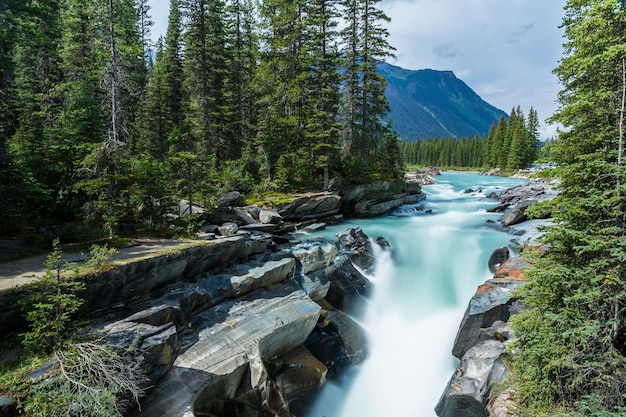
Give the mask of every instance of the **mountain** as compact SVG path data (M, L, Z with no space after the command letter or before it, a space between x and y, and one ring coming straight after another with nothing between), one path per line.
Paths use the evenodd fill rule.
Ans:
M462 81L456 77L452 71L440 71L428 69L418 70L408 70L386 63L379 63L378 72L385 77L388 83L386 93L391 109L390 113L393 128L402 139L411 140L424 139L432 137L461 137L487 134L492 123L497 122L502 115L507 116L505 112L487 103Z

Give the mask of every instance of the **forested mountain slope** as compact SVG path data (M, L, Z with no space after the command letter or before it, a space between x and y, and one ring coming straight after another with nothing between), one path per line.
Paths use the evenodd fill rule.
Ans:
M386 93L391 109L390 114L394 130L402 139L409 140L423 139L433 137L468 137L487 134L492 123L497 122L504 112L486 102L452 72L427 69L419 70L408 70L386 63L380 63L377 71L385 77L388 83Z

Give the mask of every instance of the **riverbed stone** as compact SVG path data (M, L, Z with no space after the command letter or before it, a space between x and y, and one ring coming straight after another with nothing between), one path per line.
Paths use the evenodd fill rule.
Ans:
M337 234L341 252L347 254L352 262L358 267L366 271L371 271L375 264L375 253L371 242L368 236L363 231L361 227L350 227Z
M504 344L496 340L488 340L479 343L466 352L446 388L436 407L435 411L439 417L488 417L485 407L489 400L492 388L496 385L503 382L509 377L510 373L500 358L504 348Z
M274 373L276 383L288 399L290 408L293 411L299 404L306 403L314 393L326 383L327 367L308 351L309 350L302 346L295 349L281 358L278 368Z
M470 301L462 320L453 346L452 354L458 358L462 358L465 353L477 343L481 336L482 329L490 327L497 321L507 322L511 314L511 308L516 308L512 295L512 291L520 286L524 281L512 279L495 279L489 280L484 284L478 287L476 292Z
M502 264L508 260L510 256L508 247L504 246L494 250L490 256L488 263L489 269L493 274Z
M336 308L354 315L357 317L361 316L366 306L366 300L371 293L373 286L367 277L362 274L360 270L355 267L348 255L344 253L340 253L335 260L335 268L329 276L330 286L327 294L325 298Z

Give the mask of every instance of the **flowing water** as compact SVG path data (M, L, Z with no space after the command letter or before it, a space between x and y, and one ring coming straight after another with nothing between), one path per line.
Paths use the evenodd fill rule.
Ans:
M364 316L358 319L368 333L370 354L367 360L339 381L327 383L306 417L435 417L434 408L457 364L451 353L452 345L464 311L477 286L490 277L487 262L492 250L509 245L514 251L510 235L498 230L491 221L498 221L499 215L485 212L498 203L485 197L490 193L523 182L515 179L483 176L469 173L442 173L435 185L422 187L428 198L419 204L424 210L409 206L401 208L392 215L383 218L352 220L324 231L320 235L334 239L336 233L350 226L361 226L371 239L382 235L392 244L393 252L380 252L375 275L370 277L376 286Z

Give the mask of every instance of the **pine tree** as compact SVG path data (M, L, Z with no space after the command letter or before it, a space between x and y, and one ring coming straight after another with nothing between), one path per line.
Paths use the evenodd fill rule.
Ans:
M307 156L305 150L309 140L306 129L311 99L309 79L311 63L306 53L306 2L301 0L290 2L279 0L263 2L261 10L264 20L264 41L268 46L261 56L261 64L258 75L261 98L259 102L260 114L258 138L260 151L265 155L268 173L276 180L275 184L283 189L305 180L310 173L306 168L310 160Z
M185 95L183 87L183 67L181 29L182 22L180 6L178 0L170 0L170 5L167 31L165 41L165 50L162 58L164 67L165 83L167 87L167 93L165 103L173 129L180 129L184 121Z
M338 10L338 2L334 0L317 0L309 3L308 14L308 49L311 56L310 78L308 82L309 87L312 92L311 99L309 121L306 128L310 139L311 147L309 154L313 157L313 168L323 170L323 183L324 191L328 189L330 167L339 163L340 147L339 137L340 125L337 118L340 101L340 75L339 68L341 61L337 46L338 36L337 26Z
M384 25L390 20L378 6L379 0L346 0L344 6L346 13L346 25L342 32L345 61L343 83L345 91L343 105L341 111L344 128L342 133L343 151L349 163L363 180L366 175L367 166L373 166L381 141L391 131L386 119L389 108L385 95L386 80L376 72L377 63L392 56L393 49L387 42L388 32Z
M44 4L29 4L16 22L20 28L20 35L14 51L15 73L14 85L16 125L17 129L11 140L11 145L18 163L50 194L55 195L59 192L60 172L56 168L56 162L64 156L58 154L58 131L54 125L60 111L59 100L55 90L62 77L59 67L60 61L57 48L61 33L59 21L60 3L55 0Z
M254 83L259 55L258 34L254 17L255 9L251 0L231 0L226 9L227 21L227 36L230 40L232 52L230 83L233 89L234 123L234 130L230 145L229 157L240 158L244 149L251 150L256 134L256 127L257 113L255 104L258 100Z
M192 134L201 146L204 155L218 154L219 160L224 156L226 145L229 139L233 116L230 101L231 96L227 90L227 75L230 63L226 47L226 34L224 26L224 5L221 0L212 1L202 0L186 0L185 5L186 15L184 77L189 98L188 122L192 128Z

